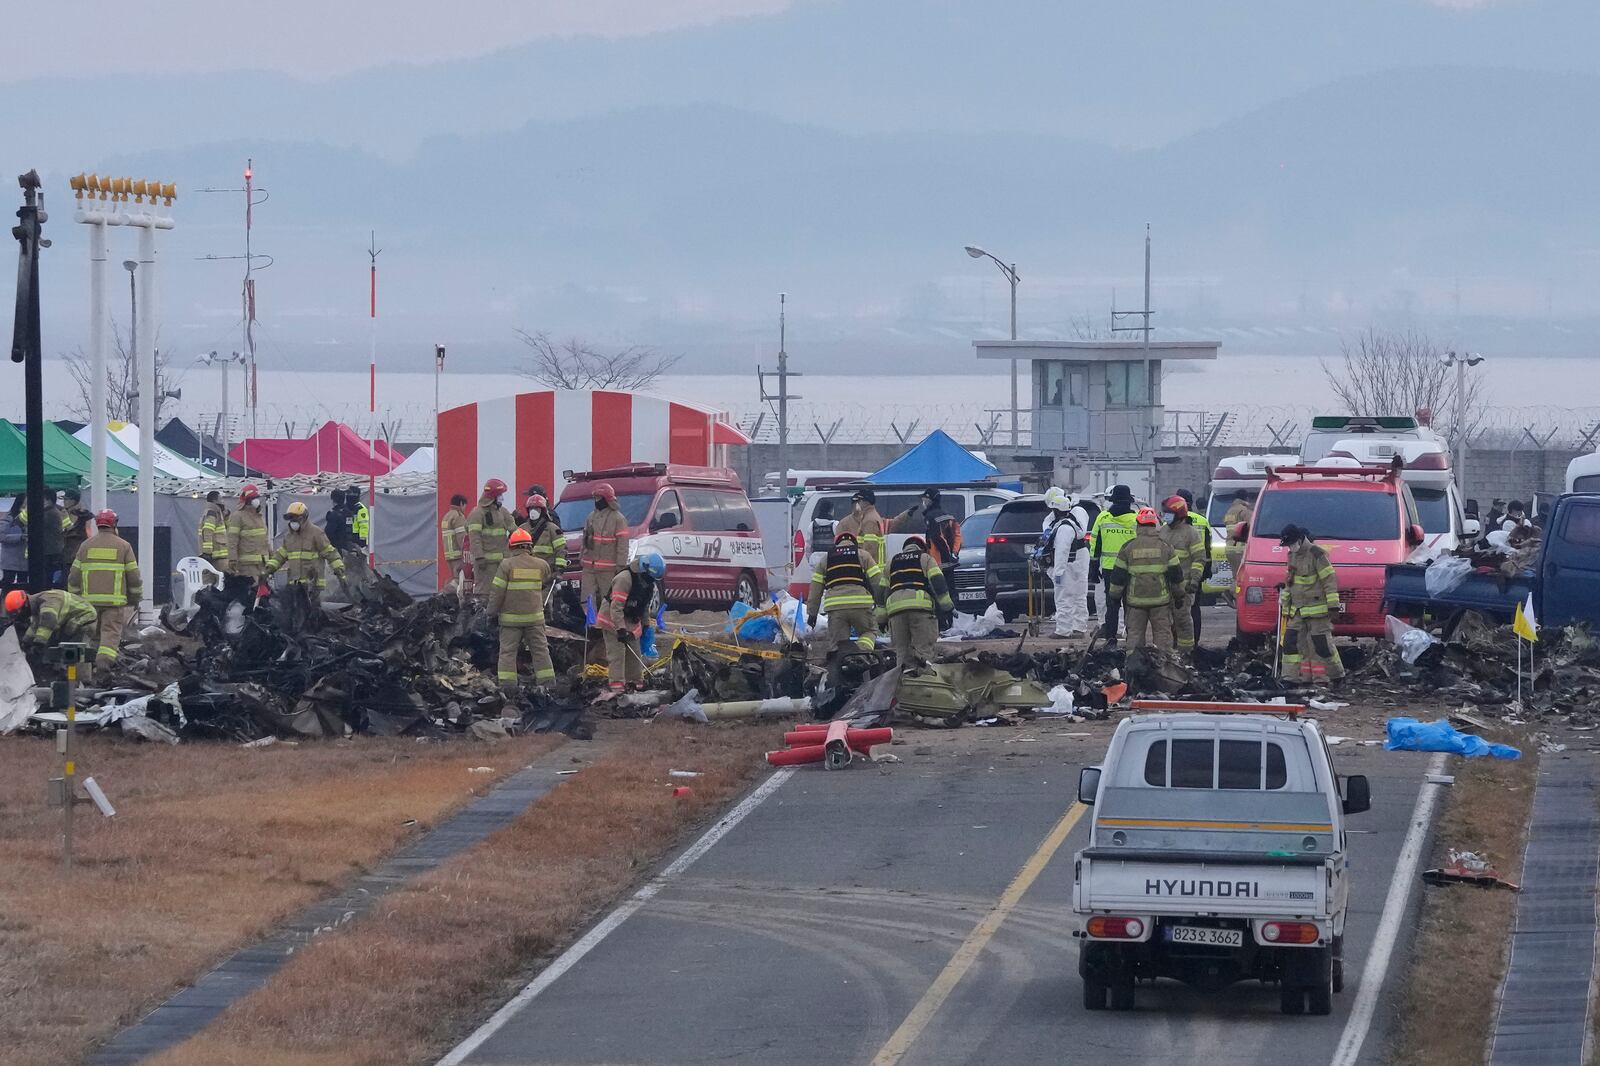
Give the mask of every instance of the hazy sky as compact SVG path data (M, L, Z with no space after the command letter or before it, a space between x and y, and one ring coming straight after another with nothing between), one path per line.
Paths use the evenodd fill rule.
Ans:
M158 0L140 4L117 0L78 0L31 8L28 18L32 46L12 48L0 72L0 82L54 76L76 77L122 73L183 73L247 68L270 70L311 78L335 75L387 63L433 61L466 58L548 37L579 35L630 36L713 22L724 18L780 12L793 0L455 0L273 0L252 4L220 4L213 0Z

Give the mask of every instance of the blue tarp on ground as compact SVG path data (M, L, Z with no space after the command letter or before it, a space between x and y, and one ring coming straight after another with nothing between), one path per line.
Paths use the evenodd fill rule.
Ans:
M866 481L878 484L953 484L986 480L1000 473L996 467L967 450L941 430L935 430L905 454L867 477Z

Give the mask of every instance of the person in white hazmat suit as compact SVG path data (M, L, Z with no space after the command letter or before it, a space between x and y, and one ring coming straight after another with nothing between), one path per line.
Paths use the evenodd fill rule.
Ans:
M1070 494L1053 485L1044 496L1050 512L1045 528L1049 541L1047 559L1052 580L1055 606L1055 636L1060 637L1086 636L1091 627L1087 606L1090 555L1088 541L1091 519L1087 510Z

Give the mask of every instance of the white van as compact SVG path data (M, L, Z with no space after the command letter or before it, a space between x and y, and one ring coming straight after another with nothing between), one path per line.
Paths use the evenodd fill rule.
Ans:
M1574 458L1567 466L1565 488L1566 493L1600 493L1600 452Z
M1335 459L1353 460L1364 466L1386 466L1398 458L1404 463L1401 478L1410 487L1417 509L1416 521L1424 528L1425 539L1417 551L1426 557L1452 551L1480 535L1481 527L1479 520L1465 518L1459 489L1454 479L1448 447L1442 440L1359 437L1335 442L1322 462Z

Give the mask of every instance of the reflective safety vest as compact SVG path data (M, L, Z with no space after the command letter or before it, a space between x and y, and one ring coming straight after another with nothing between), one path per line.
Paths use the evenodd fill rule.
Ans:
M1184 572L1184 587L1191 592L1198 590L1207 563L1206 541L1204 532L1188 522L1162 526L1161 535L1178 557Z
M870 555L862 553L855 544L847 542L833 546L822 566L814 570L808 608L814 610L819 599L824 612L839 609L874 609L883 568Z
M462 512L452 506L441 519L440 527L445 560L454 561L462 558L464 543L468 532L466 517Z
M98 613L93 605L81 597L65 591L52 589L30 596L28 600L34 623L27 638L36 645L46 645L54 638L67 642L87 641L93 637L98 620Z
M136 604L142 597L142 583L136 559L130 544L109 530L102 530L83 544L71 566L67 587L98 609Z
M1120 549L1107 575L1108 595L1123 596L1128 607L1149 608L1171 605L1171 588L1181 584L1183 579L1180 558L1154 526L1140 527L1135 536Z
M548 516L540 522L530 520L522 524L522 528L528 531L533 538L532 547L533 554L552 566L553 570L558 573L564 571L567 566L565 535L553 518Z
M511 513L488 497L483 497L467 517L467 529L470 549L477 568L488 569L481 564L496 564L504 558L510 533L517 527Z
M229 557L226 515L221 503L209 503L201 522L199 530L199 554L217 563L225 564Z
M227 518L227 542L230 572L236 575L258 577L264 574L270 542L264 519L258 507L241 506Z
M582 536L582 564L584 568L607 573L626 567L629 555L628 548L629 531L626 518L612 505L595 511L586 518Z
M847 532L856 535L859 549L864 551L880 564L885 561L886 547L884 530L886 523L879 515L874 506L869 505L860 517L853 512L838 521L835 528L835 537Z
M1289 553L1286 582L1289 599L1289 613L1291 617L1321 617L1339 609L1340 601L1336 572L1325 550L1309 541Z
M351 528L354 535L364 541L368 540L370 529L370 521L368 507L364 504L358 504L358 508L351 522Z
M1137 530L1136 512L1132 511L1122 515L1114 515L1108 510L1104 510L1096 517L1090 536L1095 559L1103 570L1109 569L1109 564L1135 535Z
M540 625L544 623L544 592L552 572L548 563L533 555L527 545L518 545L511 548L508 554L499 564L493 579L487 608L502 626L519 626Z
M267 561L264 575L269 577L281 567L286 567L287 582L292 585L300 584L313 585L320 590L326 587L324 562L331 564L336 574L343 575L346 569L343 560L322 529L307 521L299 531L291 530L284 535L277 550Z
M886 602L887 612L891 617L905 611L917 610L934 613L936 599L940 610L949 611L954 609L945 584L943 573L932 556L919 547L911 546L892 557L889 572L889 590Z

